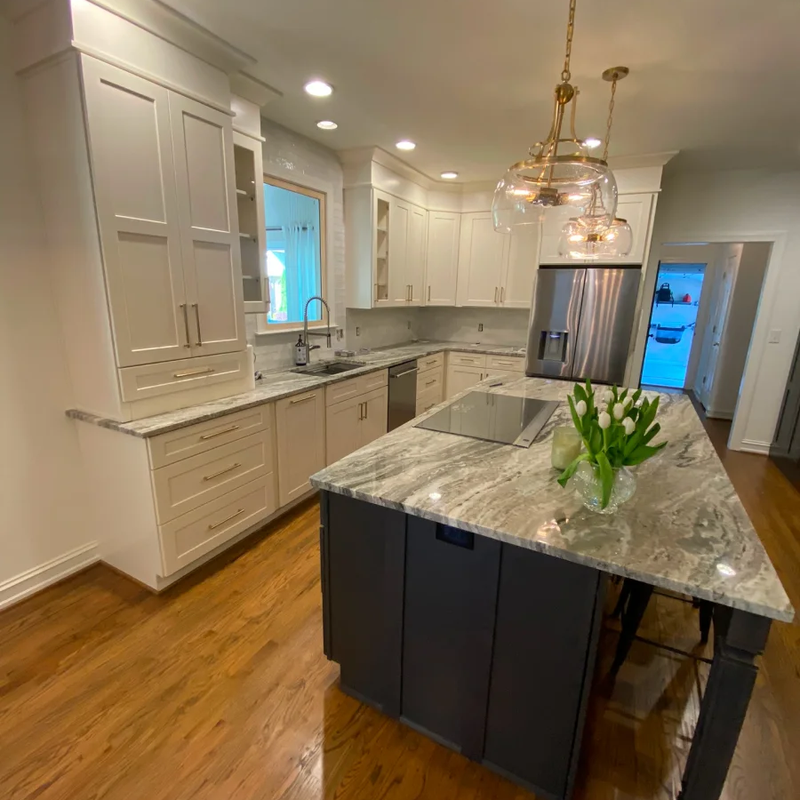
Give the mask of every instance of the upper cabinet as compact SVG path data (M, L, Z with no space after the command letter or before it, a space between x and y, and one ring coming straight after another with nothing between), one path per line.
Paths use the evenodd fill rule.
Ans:
M421 207L369 187L357 187L345 191L345 214L347 273L347 307L364 308L418 306L424 303L425 262L427 246L428 212Z
M539 233L536 228L512 236L497 233L494 229L490 211L462 214L458 267L457 292L457 304L463 306L488 306L512 308L530 308L533 284L538 264Z
M619 195L616 217L627 220L632 229L633 241L631 251L627 256L616 258L609 262L591 262L589 263L636 264L644 263L645 253L651 221L651 217L655 195L651 193ZM573 212L568 209L551 209L546 212L542 228L542 237L540 263L544 265L565 264L578 264L582 262L559 255L559 242L563 225L568 221Z
M424 303L430 306L454 306L456 302L456 290L461 222L461 214L454 212L438 212L430 211L428 221L426 273Z

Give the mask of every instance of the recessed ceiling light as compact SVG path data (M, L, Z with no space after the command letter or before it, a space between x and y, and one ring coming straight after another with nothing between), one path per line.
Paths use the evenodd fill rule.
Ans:
M601 145L602 143L600 139L593 137L591 137L584 140L584 145L588 148L593 149Z
M454 171L446 171L441 173L441 178L447 180L453 180L458 178L458 173Z
M396 147L401 150L410 151L415 149L416 145L413 141L407 140L401 140L396 143Z
M317 127L324 130L333 130L338 128L338 124L332 121L328 120L323 120L318 122L317 123Z
M319 80L311 80L305 84L304 89L308 95L316 97L326 97L331 95L334 89L326 82Z

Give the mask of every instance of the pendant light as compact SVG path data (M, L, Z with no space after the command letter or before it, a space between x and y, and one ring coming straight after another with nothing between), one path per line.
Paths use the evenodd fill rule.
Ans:
M560 255L579 260L609 260L614 258L627 256L632 248L633 240L632 230L627 221L609 213L600 194L596 193L592 204L586 213L576 218L572 218L563 228L559 243L559 251ZM628 67L613 67L604 71L602 76L604 80L612 83L603 160L607 162L613 118L617 83L629 74Z
M555 89L555 99L551 129L546 139L531 146L528 158L512 165L497 185L492 208L495 231L511 233L520 226L540 224L546 209L556 207L570 207L579 218L601 203L606 212L605 226L610 223L616 210L617 190L615 179L605 159L589 156L586 141L577 138L575 124L578 89L571 84L570 62L574 30L576 0L570 0L565 59L560 82ZM567 109L570 105L570 136L563 136Z

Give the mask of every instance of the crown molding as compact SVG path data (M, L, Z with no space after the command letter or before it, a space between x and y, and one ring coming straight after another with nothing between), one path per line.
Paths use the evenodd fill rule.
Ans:
M255 59L214 34L189 18L156 0L82 0L98 6L130 22L223 71L228 74L233 74L256 64Z
M652 167L663 167L680 152L678 151L667 151L659 153L628 156L620 156L609 159L609 165L612 170L632 169Z
M269 103L284 96L283 93L249 74L245 72L238 72L230 75L230 83L232 93L262 108Z

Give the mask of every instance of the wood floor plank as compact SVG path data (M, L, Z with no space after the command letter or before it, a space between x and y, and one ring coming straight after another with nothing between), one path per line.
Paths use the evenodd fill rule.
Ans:
M338 668L322 656L317 504L312 500L157 597L99 564L0 614L0 798L14 800L364 800L533 800L529 792L343 694L338 687ZM708 669L690 659L636 641L613 687L603 680L616 644L618 625L605 620L596 685L591 698L575 800L671 800L676 796ZM800 793L800 625L775 624L725 791L724 800L790 800ZM800 495L768 458L726 451L728 424L705 421L718 452L796 607L800 607ZM697 611L673 598L655 595L639 630L642 636L710 657L712 647L700 648Z

